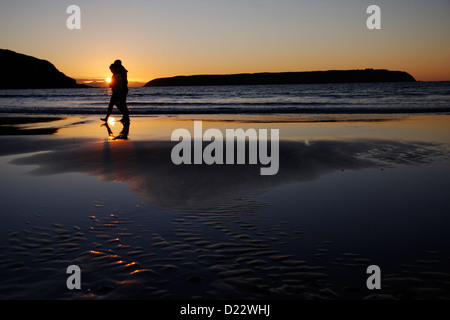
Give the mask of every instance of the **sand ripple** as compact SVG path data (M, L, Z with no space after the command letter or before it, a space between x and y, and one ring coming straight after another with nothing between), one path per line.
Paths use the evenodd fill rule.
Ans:
M372 263L370 258L358 253L336 251L332 241L326 240L317 245L316 253L305 257L298 248L305 244L302 238L303 230L287 223L278 223L269 228L258 227L258 214L253 209L246 211L243 206L235 205L202 212L172 213L165 217L167 223L163 229L150 225L142 218L131 219L127 214L116 212L112 214L103 206L95 206L95 215L86 216L85 222L73 226L59 224L30 226L25 224L23 230L11 231L8 235L8 243L1 246L0 267L2 276L0 298L17 299L197 299L355 299L445 299L449 298L450 274L430 267L440 264L439 253L432 250L425 254L429 258L421 258L404 265L399 273L385 275L383 279L383 292L379 294L365 289L365 274L359 283L350 283L336 276L336 269L348 274ZM67 278L65 270L71 263L80 266L82 273L82 290L69 291L64 284ZM236 212L229 208L240 208Z

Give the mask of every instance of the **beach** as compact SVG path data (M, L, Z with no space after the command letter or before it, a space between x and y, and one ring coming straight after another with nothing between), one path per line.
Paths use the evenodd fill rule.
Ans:
M97 115L2 115L0 145L2 208L0 219L0 299L127 299L178 300L235 299L253 300L450 299L449 204L448 192L450 186L449 145L450 116L446 114L342 114L261 114L133 115L129 128L118 121L105 128ZM180 127L193 132L195 120L202 121L203 129L278 129L280 133L279 150L279 171L273 175L260 175L260 164L173 164L171 152L176 142L171 140L171 133ZM66 268L75 264L81 268L81 290L70 290L66 285ZM370 290L366 284L370 264L381 268L381 290Z

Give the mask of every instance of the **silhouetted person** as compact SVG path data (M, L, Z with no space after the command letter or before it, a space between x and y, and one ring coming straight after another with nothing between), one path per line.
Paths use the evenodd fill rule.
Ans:
M128 91L127 71L122 65L120 60L116 60L109 68L113 74L109 87L110 86L112 90L112 93L108 108L107 113L105 118L101 118L102 121L107 121L112 111L114 104L119 109L123 116L120 121L125 122L129 122L129 113L126 102Z

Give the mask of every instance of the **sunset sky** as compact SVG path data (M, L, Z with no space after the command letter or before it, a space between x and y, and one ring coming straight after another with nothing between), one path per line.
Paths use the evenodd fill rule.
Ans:
M121 59L128 70L130 81L146 82L158 77L198 74L216 74L378 68L407 71L420 81L450 80L450 0L340 0L318 0L312 1L290 0L146 0L113 1L61 0L27 1L0 1L0 47L50 61L61 71L74 79L104 79L110 76L108 66L116 59ZM81 9L81 30L69 30L66 26L67 6L77 4ZM366 27L367 7L374 4L381 8L381 30L370 30Z

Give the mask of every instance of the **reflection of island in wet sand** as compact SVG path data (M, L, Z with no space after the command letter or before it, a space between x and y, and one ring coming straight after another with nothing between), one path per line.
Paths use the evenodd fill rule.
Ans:
M259 174L260 165L173 165L170 155L175 142L155 141L112 141L84 143L80 144L75 142L64 140L55 140L46 152L24 157L14 160L14 164L39 165L32 173L38 175L46 175L71 172L78 172L98 176L103 180L127 182L131 190L143 200L163 209L193 210L214 207L229 201L264 192L276 187L291 183L313 180L325 174L341 170L380 167L395 164L414 164L428 162L437 152L432 144L398 142L383 140L358 140L336 141L330 140L314 141L307 143L303 141L280 141L280 166L278 174L271 176L263 176ZM29 149L26 143L22 147Z

